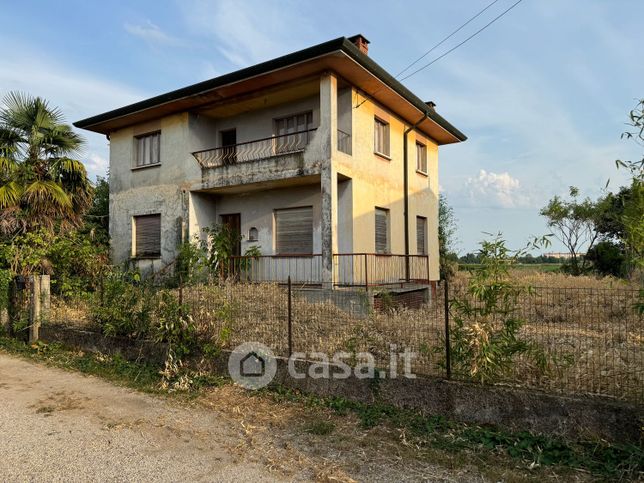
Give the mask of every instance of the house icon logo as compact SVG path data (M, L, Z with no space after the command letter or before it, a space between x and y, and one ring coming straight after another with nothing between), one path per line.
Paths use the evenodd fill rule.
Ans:
M274 355L271 349L262 344L254 342L249 342L237 346L231 353L228 362L228 368L231 378L238 384L248 389L259 389L269 384L275 376L277 369L277 363Z
M241 359L240 364L240 374L244 377L262 377L265 372L266 363L262 356L253 351L249 353Z

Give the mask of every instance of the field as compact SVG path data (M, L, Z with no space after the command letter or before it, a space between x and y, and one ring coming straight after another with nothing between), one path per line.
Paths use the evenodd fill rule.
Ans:
M516 283L535 287L532 293L523 296L514 315L525 322L520 331L521 340L532 342L546 354L546 368L535 366L534 361L520 357L498 382L572 394L598 394L637 401L644 400L644 330L642 318L633 308L639 295L634 285L614 279L569 276L562 274L517 270L512 273ZM295 289L293 294L292 323L292 352L322 352L330 355L341 350L354 356L361 351L374 355L378 368L390 368L390 345L394 343L399 350L407 348L416 354L412 364L413 372L420 375L445 377L444 329L445 320L443 287L439 287L432 301L419 310L399 308L365 314L360 310L339 309L336 299L345 295L339 290L320 303L310 303ZM224 284L192 286L184 289L183 297L202 343L228 349L248 340L266 344L278 355L288 355L288 294L286 288L275 285ZM71 301L54 300L50 322L95 329L88 312L92 299ZM450 286L450 298L466 298L467 272L461 272ZM469 374L457 371L453 377L470 378Z

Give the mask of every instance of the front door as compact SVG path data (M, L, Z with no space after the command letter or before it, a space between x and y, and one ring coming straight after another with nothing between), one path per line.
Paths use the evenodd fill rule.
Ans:
M237 256L241 255L241 228L240 213L232 214L221 215L221 224L227 227L234 238L233 251L232 255Z
M222 162L223 165L228 165L235 164L237 160L237 151L236 146L237 142L235 129L231 129L229 130L223 131L220 133L221 137L222 155L223 155Z

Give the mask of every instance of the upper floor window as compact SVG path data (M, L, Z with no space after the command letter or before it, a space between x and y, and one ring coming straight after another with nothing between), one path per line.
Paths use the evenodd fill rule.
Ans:
M390 253L389 219L389 210L381 208L375 208L375 245L376 253L383 254Z
M135 137L135 145L136 149L135 162L135 166L138 167L160 164L160 140L161 132L155 132Z
M416 167L417 171L427 175L427 148L424 144L417 142L416 145L416 160L417 158Z
M135 257L159 257L161 253L161 214L152 214L150 215L143 215L134 217L133 229L134 233L133 239L134 245L132 252Z
M390 155L390 141L389 124L385 122L378 118L374 118L374 151L379 154L389 157Z
M277 254L313 254L313 211L311 206L306 207L275 210L274 214L275 222L275 246Z
M286 153L300 150L304 148L310 139L310 135L309 131L313 129L313 120L312 111L281 118L275 119L274 124L275 134L276 138L275 143L276 153Z
M417 224L416 223L417 246L417 255L426 255L427 253L426 239L427 227L427 218L419 216L416 218Z

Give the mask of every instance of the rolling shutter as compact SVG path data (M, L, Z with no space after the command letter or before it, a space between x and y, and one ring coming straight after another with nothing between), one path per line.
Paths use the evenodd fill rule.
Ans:
M161 252L161 214L156 214L152 215L134 216L136 238L135 239L135 254L137 257L152 256L159 256Z
M427 221L425 217L417 217L416 229L417 241L417 255L426 255L426 223Z
M388 227L389 219L389 211L385 209L377 208L375 210L375 243L376 253L389 253Z
M297 208L280 210L275 210L275 228L276 254L313 254L313 218L312 207Z

